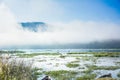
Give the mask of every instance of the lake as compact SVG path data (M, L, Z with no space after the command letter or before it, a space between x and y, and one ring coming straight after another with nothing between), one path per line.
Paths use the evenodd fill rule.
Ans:
M27 53L63 53L76 52L120 52L120 49L6 49L7 50L12 51L16 50L21 51L23 51ZM4 49L4 50L5 50L5 49Z

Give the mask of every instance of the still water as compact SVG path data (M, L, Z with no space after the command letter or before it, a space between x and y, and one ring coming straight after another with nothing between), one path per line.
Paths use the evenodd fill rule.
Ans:
M120 49L8 49L6 50L11 50L9 51L14 50L23 51L27 53L63 53L76 52L120 52Z

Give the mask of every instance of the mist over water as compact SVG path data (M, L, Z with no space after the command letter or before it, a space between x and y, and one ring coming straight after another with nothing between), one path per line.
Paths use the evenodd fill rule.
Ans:
M96 41L100 42L112 40L120 40L120 35L119 37L120 31L120 24L116 23L105 22L85 21L76 20L69 22L55 22L49 23L44 22L47 24L47 29L45 32L41 32L40 28L39 30L38 28L38 32L34 32L27 30L22 29L22 26L17 22L15 17L13 13L10 10L4 3L0 3L0 48L11 47L23 47L24 49L24 46L29 48L29 47L33 46L54 45L58 45L73 44L85 44Z

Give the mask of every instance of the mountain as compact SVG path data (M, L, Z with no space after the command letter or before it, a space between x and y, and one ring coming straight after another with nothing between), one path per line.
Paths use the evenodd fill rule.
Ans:
M23 29L35 32L42 31L43 32L47 30L47 25L43 22L21 22L20 24L23 28Z

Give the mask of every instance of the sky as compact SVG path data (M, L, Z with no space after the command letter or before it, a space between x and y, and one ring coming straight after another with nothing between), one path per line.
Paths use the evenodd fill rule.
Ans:
M6 47L19 46L27 46L29 47L35 45L43 45L66 44L83 43L87 43L95 41L117 40L120 40L120 35L119 37L120 31L120 0L0 0L0 48ZM41 32L39 31L35 33L30 31L26 31L22 29L20 25L17 23L24 22L35 22L35 21L47 23L48 28L46 32Z
M10 9L15 15L17 19L19 22L24 21L54 21L66 21L66 22L74 20L79 20L90 21L88 20L97 21L112 21L116 22L120 21L120 0L3 0L3 1Z

